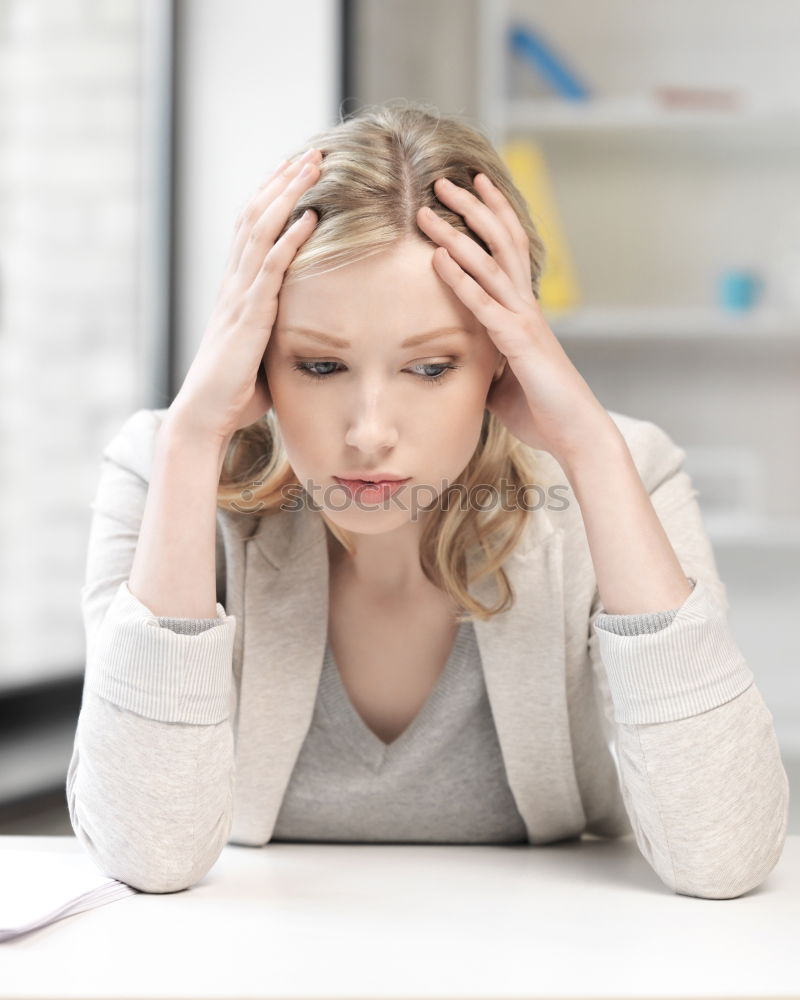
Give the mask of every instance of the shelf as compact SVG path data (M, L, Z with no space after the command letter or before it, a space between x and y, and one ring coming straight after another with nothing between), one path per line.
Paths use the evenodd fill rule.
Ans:
M557 338L585 340L708 339L737 340L745 343L751 339L753 346L769 342L788 345L800 345L800 315L773 309L759 308L742 315L727 314L715 307L591 307L568 310L543 310L546 319Z
M712 546L729 549L743 549L776 550L790 554L800 567L800 518L774 518L759 522L745 522L723 521L710 514L703 517Z
M742 97L738 109L672 108L664 106L653 94L594 97L581 102L557 98L511 98L502 105L506 128L525 131L626 130L656 130L777 128L789 134L800 133L800 104L784 104L754 97Z

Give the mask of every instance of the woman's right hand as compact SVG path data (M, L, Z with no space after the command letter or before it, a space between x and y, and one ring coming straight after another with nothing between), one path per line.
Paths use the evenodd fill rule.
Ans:
M275 242L301 194L313 185L319 177L320 150L312 149L284 168L281 164L265 181L238 216L233 241L218 298L198 350L178 394L169 409L170 418L180 423L182 429L225 447L235 431L253 423L273 407L262 362L277 313L279 292L288 266L318 220L315 212L301 217Z

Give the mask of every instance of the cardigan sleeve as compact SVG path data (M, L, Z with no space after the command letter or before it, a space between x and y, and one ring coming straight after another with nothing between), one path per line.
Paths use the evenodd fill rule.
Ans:
M234 738L231 721L236 695L232 679L233 644L236 620L217 602L215 619L185 619L156 616L127 587L144 509L158 418L151 410L134 412L103 451L99 482L94 500L81 602L86 638L86 662L83 695L66 782L69 816L77 838L101 872L146 892L171 892L190 887L207 873L221 853L231 829L234 771Z
M664 613L670 619L655 629L626 628L626 619L652 617L606 614L596 588L590 616L589 651L604 718L605 733L613 747L622 797L639 850L661 880L676 893L707 898L735 898L761 884L780 859L787 833L789 786L770 712L730 629L726 589L720 580L691 479L682 466L685 455L658 426L647 422L650 452L639 468L652 502L693 590L681 606Z

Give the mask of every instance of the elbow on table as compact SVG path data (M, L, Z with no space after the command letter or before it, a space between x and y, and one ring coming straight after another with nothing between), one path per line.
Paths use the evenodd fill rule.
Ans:
M193 880L188 874L181 872L165 872L157 870L125 869L125 867L105 866L103 870L106 875L126 884L139 891L145 893L163 894L184 891L191 888L197 880Z
M219 761L219 774L210 776L208 786L199 785L193 790L183 791L187 782L178 776L164 791L153 791L150 775L153 766L127 770L118 761L125 758L126 747L112 747L118 759L108 752L108 738L102 748L90 726L82 737L80 721L66 782L66 795L71 825L77 839L100 872L141 892L168 893L186 890L204 878L222 853L232 826L233 782L227 776L228 755ZM209 740L209 753L214 753L215 745ZM233 738L230 732L226 737L231 748ZM93 707L103 704L98 700L89 704ZM198 770L211 771L210 766Z
M202 859L189 868L179 862L161 858L151 858L138 855L127 855L123 852L106 853L97 851L94 846L86 842L85 838L81 837L84 847L92 858L95 864L105 876L122 882L141 892L160 894L184 891L191 888L202 880L216 861L216 857Z
M679 883L674 890L676 894L709 899L730 899L737 898L749 892L763 883L779 859L777 858L763 870L755 874L748 872L745 877L739 872L712 882L695 882Z
M712 899L738 898L761 885L779 862L786 842L788 829L790 788L772 723L772 718L755 687L750 687L750 697L759 699L755 710L743 723L750 728L718 763L718 785L735 752L739 758L740 776L717 794L707 794L704 800L696 790L690 796L691 814L685 802L670 822L665 841L670 857L669 885L676 893Z
M77 839L100 872L107 877L118 880L141 892L152 893L171 893L186 890L201 881L217 861L227 841L231 820L228 814L221 816L199 856L191 857L192 852L181 848L179 839L173 838L169 848L165 843L160 847L144 843L142 838L132 829L116 828L93 824L91 817L84 817L74 796L69 798L71 823Z
M144 893L162 894L180 892L189 889L202 880L207 872L184 871L177 869L167 871L159 868L126 870L125 867L111 866L115 871L114 875L108 872L109 876L117 879Z
M734 869L718 864L711 864L702 875L682 873L670 887L678 894L711 899L728 899L740 897L761 885L776 866L782 855L786 839L788 826L788 791L785 812L780 825L771 836L765 837L751 853L747 864L740 865Z

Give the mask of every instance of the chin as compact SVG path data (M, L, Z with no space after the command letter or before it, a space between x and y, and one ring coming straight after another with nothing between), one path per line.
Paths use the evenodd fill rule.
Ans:
M372 509L351 507L345 510L332 511L323 507L326 518L338 527L346 531L359 534L380 534L397 529L411 519L411 512L390 506L385 508L377 507Z

